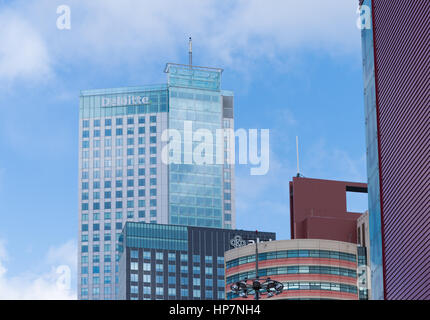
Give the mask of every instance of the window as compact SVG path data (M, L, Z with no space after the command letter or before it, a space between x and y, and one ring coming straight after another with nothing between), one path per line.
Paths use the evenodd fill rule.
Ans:
M138 269L138 262L131 262L130 265L130 269L134 271L137 271Z
M133 294L138 294L138 286L136 286L132 285L130 288L130 293Z
M201 285L201 281L200 278L193 278L193 286L200 286Z
M164 277L159 275L157 275L156 278L156 283L159 284L163 284L164 282Z
M163 287L156 287L156 295L163 295L164 293Z
M143 275L143 282L146 283L151 283L151 275Z
M138 122L140 124L145 124L145 117L139 117Z
M170 296L174 296L172 297L176 296L176 289L174 288L169 288L168 291L168 295Z
M171 261L176 261L176 253L168 253L168 260Z
M156 260L163 260L163 252L156 252Z
M201 296L201 291L199 290L193 290L193 297L196 298L200 298Z
M151 126L150 129L150 133L156 133L157 129L156 126Z
M128 126L129 125L133 125L134 123L134 118L128 118L127 121Z
M118 125L122 125L123 123L123 119L122 118L118 118L117 117L116 122L117 127Z

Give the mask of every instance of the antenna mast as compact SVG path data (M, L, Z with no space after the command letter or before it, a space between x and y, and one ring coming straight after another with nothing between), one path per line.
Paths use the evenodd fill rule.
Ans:
M189 65L191 69L192 66L192 39L193 38L189 37Z
M300 171L299 168L299 140L297 135L296 138L296 145L297 161L297 177L301 177Z

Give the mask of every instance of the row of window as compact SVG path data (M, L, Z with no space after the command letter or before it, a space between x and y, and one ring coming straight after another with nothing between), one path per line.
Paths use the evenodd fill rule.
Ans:
M149 169L149 175L153 176L157 174L157 169L156 167L152 167L150 168ZM137 171L139 176L145 176L146 172L145 168L138 168ZM82 179L85 180L89 179L89 171L82 171ZM96 170L94 171L93 172L93 179L100 179L100 171ZM110 179L104 182L106 188L110 188L112 187ZM127 175L129 176L133 176L134 172L129 170L133 170L131 169L127 169ZM122 182L123 181L119 180L119 183L122 187ZM130 166L134 166L133 162L132 160ZM117 161L121 160L122 163L122 159L118 159ZM127 163L128 161L133 159L129 159L128 158Z
M126 208L131 209L135 208L135 201L133 200L127 200L126 203ZM117 209L121 209L125 207L123 205L125 202L121 201L115 201L115 208ZM140 208L145 208L146 206L146 201L144 200L138 200L137 203L137 207ZM106 210L109 210L113 208L111 202L104 202L103 208ZM100 203L95 201L92 205L92 209L95 210L100 210L101 208ZM149 204L150 207L156 207L157 205L157 200L155 199L150 199ZM88 211L89 209L89 203L82 203L82 208L81 206L82 211Z
M112 268L111 264L105 264L103 269L105 274L109 274L112 273ZM81 273L82 275L86 275L89 274L89 267L87 266L82 266L81 269ZM100 271L100 266L93 266L92 270L92 274L99 274L101 270ZM116 268L115 272L118 272L118 269Z
M92 137L95 138L100 138L101 136L101 130L97 129L95 129L94 128ZM90 138L90 130L83 130L82 133L82 138L87 139L85 138ZM112 129L105 129L104 132L104 136L107 137L111 137L112 135ZM127 135L134 135L135 132L134 127L128 127L126 133L127 131ZM122 128L117 128L115 131L116 136L122 136L124 133ZM137 131L139 135L147 133L145 127L138 127L138 131ZM149 127L149 131L152 135L153 134L157 133L157 127L155 126L151 126Z
M178 253L167 252L168 262L176 262L178 256L181 262L188 262L188 254L184 253ZM139 259L139 251L133 248L130 252L130 259ZM164 252L155 252L155 260L164 260ZM192 255L192 259L193 263L201 263L201 255ZM214 260L212 256L204 256L204 262L207 264L212 264ZM150 251L143 251L143 259L148 260L152 259ZM217 264L224 264L224 257L216 257Z
M104 276L104 279L103 284L112 284L114 279L113 278L113 277L109 275L110 276ZM95 276L93 277L92 278L92 284L95 286L100 284L100 278L99 276ZM84 286L89 286L88 277L84 276L85 277L81 277L81 285ZM115 276L115 283L118 283L119 281L119 280L118 276Z
M115 187L117 188L121 188L125 186L129 188L130 187L135 187L135 181L137 181L137 185L140 187L145 187L146 185L146 179L144 178L143 178L135 180L136 179L128 179L124 181L122 180L116 180L115 183ZM104 182L104 189L111 189L112 187L112 182L113 181L107 180L105 181ZM101 187L101 181L93 181L92 185L93 189L100 189ZM82 182L81 186L82 190L89 190L90 184L89 182ZM149 181L150 186L156 186L157 184L157 178L150 178Z
M348 253L334 251L322 250L287 250L283 251L280 251L264 253L259 253L259 261L270 260L274 259L297 258L321 258L341 260L353 262L357 261L356 255ZM248 263L255 262L255 255L248 255L250 256L241 257L227 262L227 267L228 269L236 266Z
M114 196L116 198L121 198L125 197L130 198L134 198L135 194L135 190L132 189L125 192L122 191L124 190L116 190L115 194L110 191L106 191L105 190L103 199L110 199ZM89 200L89 192L82 192L81 199L82 197L82 201L86 201ZM95 200L99 200L101 195L99 191L94 191L93 194L93 199ZM152 197L157 195L157 189L150 189L148 194ZM142 189L138 190L138 196L141 197L145 197L145 189Z
M89 128L90 126L90 120L86 119L87 120L82 120L82 127L85 128ZM136 122L135 121L134 117L130 117L126 119L127 126L128 125L132 125ZM115 121L116 125L119 126L123 125L124 119L122 118L116 118ZM100 127L101 125L101 120L99 119L94 119L93 122L93 126L96 127ZM104 119L105 126L112 126L112 123L113 119L107 118L109 119ZM150 116L150 122L155 124L157 120L157 116ZM139 117L138 119L138 123L141 124L145 124L145 117Z
M104 295L111 295L112 293L112 287L108 286L106 287L104 287ZM94 287L92 291L93 296L97 296L100 295L100 288L98 287ZM81 296L88 296L88 288L84 287L82 288L81 289Z
M112 163L110 162L104 171L104 178L113 178ZM93 165L92 169L101 169L101 161L97 159L93 159ZM152 155L149 159L149 164L151 167L157 165L157 157ZM90 165L89 160L83 160L82 163L82 170L90 170ZM146 165L146 159L144 156L137 159L137 164L142 167ZM117 177L123 177L123 166L120 167L122 169L116 168L114 172ZM131 158L127 158L127 167L134 166L134 160ZM94 173L94 178L100 178L100 170L94 170L93 175ZM112 161L110 160L104 160L107 161ZM129 152L132 154L134 152Z
M139 275L134 273L130 274L130 280L131 286L137 286L139 282ZM149 285L153 282L151 274L144 274L141 282L145 285ZM164 285L165 280L163 275L155 275L155 281L156 285ZM177 284L176 276L167 276L167 284L172 286ZM186 275L185 276L180 277L180 283L178 283L182 286L189 286L189 279ZM216 284L219 290L224 290L225 284L224 280L219 279L215 280ZM201 286L202 282L202 278L192 278L192 286ZM206 288L214 286L214 279L209 278L204 280Z
M283 267L276 267L272 268L260 269L258 273L260 277L276 275L299 274L310 274L329 275L333 275L349 277L356 279L357 275L356 270L349 269L337 267L319 266L287 266ZM232 283L246 279L255 278L255 271L248 271L250 272L245 272L234 275L227 278L227 283Z
M116 154L118 157L123 155L123 148L118 148L124 146L124 142L123 138L115 138L115 144L117 148ZM95 139L93 142L94 154L95 154L100 156L100 152L99 148L101 147L101 140ZM104 140L105 152L111 152L112 144L112 139L108 138ZM90 149L90 140L86 140L82 141L82 151L89 151L84 149ZM145 136L140 136L142 137L138 137L138 145L146 145ZM135 143L134 138L127 138L127 146L133 145L134 147ZM156 144L157 140L157 136L150 136L150 144Z
M109 159L105 159L105 164L107 163L106 161L110 161L110 166L112 166L112 161L110 158L112 157L112 150L110 149L105 149L104 152L104 157ZM89 151L84 149L82 152L82 158L85 159L89 159L90 157L90 153ZM97 159L101 157L101 153L100 150L93 150L93 158ZM123 148L120 148L116 149L116 157L122 157L123 155ZM153 155L157 154L157 148L154 146L150 146L149 149L151 155ZM146 153L145 147L139 147L138 150L138 155L145 155ZM127 148L127 155L130 156L134 155L134 150L133 148L129 148L128 150ZM119 166L123 166L123 159L121 158L116 160L116 165ZM128 160L127 158L127 165L130 166L132 162L133 158L129 158ZM135 143L129 143L128 146L132 145L133 147ZM130 139L133 140L135 139ZM134 141L129 141L132 142Z
M100 255L96 254L95 254L93 255L92 256L92 262L95 264L100 263ZM87 255L82 255L81 258L81 264L88 264L89 262L89 256ZM111 255L109 254L105 254L104 257L104 262L111 262ZM117 254L115 254L115 261L118 262L119 260L119 255Z
M169 297L176 297L178 292L182 298L189 298L189 291L190 290L186 289L166 288L166 292ZM154 294L157 296L164 296L165 291L163 287L155 287L155 291L151 291L151 287L145 286L143 288L143 295L147 295L146 299L150 299L149 295ZM192 297L198 299L202 298L202 290L195 289L191 291L193 293ZM204 298L208 299L212 299L214 298L212 290L204 290L205 296ZM138 286L131 286L130 291L131 295L138 295ZM224 291L217 291L217 299L222 300L225 298ZM136 300L139 298L131 296L130 299L132 300Z
M188 273L189 270L188 265L182 265L177 268L175 264L170 264L166 266L169 273L175 273L177 270L181 273ZM224 276L224 268L204 267L205 275L213 275L215 268L218 276ZM140 266L138 262L130 262L130 271L138 271ZM160 263L155 263L155 272L164 272L164 264ZM144 271L149 272L151 271L151 263L146 263L146 262L141 265L141 269ZM201 266L192 266L192 273L196 275L201 275Z
M128 220L129 219L134 218L136 212L132 211L127 211L124 216L126 216ZM140 210L137 212L139 218L143 218L147 217L146 212L146 210ZM95 221L99 221L100 219L100 213L96 212L92 214L93 218L92 220ZM123 218L123 212L116 212L115 215L115 219L118 220L122 220ZM103 213L104 217L104 220L111 220L111 212L105 212ZM83 212L82 217L82 222L89 221L89 214ZM149 217L156 217L157 215L157 210L153 209L155 210L149 210ZM119 221L116 225L116 229L119 229L123 226L119 226Z

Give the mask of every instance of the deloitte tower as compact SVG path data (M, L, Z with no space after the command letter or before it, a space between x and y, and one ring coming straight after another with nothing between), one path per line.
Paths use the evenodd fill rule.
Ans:
M79 140L79 260L78 299L114 299L118 288L118 240L126 221L233 229L235 225L234 196L234 165L219 160L218 152L210 153L207 148L197 152L201 156L211 156L218 161L198 163L186 161L191 151L195 155L199 142L207 138L208 131L214 134L224 128L233 129L233 93L221 90L222 69L173 64L169 63L166 67L167 81L165 85L92 90L82 91L80 95ZM169 131L175 131L185 142L181 145L180 156L171 157L172 150L167 147L173 138ZM222 136L222 159L230 157L232 148L229 138ZM191 148L186 148L187 132L183 127L191 127L194 134L191 139ZM205 142L215 148L215 139ZM207 134L195 134L200 131ZM218 141L216 145L219 152Z

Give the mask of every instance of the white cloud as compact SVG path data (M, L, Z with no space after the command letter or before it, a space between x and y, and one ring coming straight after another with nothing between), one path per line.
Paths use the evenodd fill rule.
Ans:
M367 182L366 161L366 155L364 154L356 159L349 153L334 146L328 146L324 139L319 139L308 149L309 151L305 152L305 156L302 168L305 175L311 175L323 179L336 179L355 182ZM326 175L330 173L330 177Z
M8 81L13 81L17 79L25 79L38 80L43 79L51 73L48 50L42 38L33 25L27 20L8 10L0 13L0 79Z
M359 52L360 36L355 24L357 1L333 0L319 1L271 0L238 0L231 2L189 0L179 1L162 0L156 1L118 0L69 1L71 12L71 31L61 31L56 28L56 9L63 1L42 0L19 2L9 12L0 16L0 40L8 45L0 48L0 74L4 77L31 76L49 73L52 67L63 67L69 65L80 65L88 62L103 65L107 63L111 66L134 66L159 61L160 57L185 62L187 58L187 39L191 34L195 41L195 61L206 65L210 64L245 70L257 59L269 59L278 66L289 60L289 49L306 48L336 54L348 52Z
M76 272L76 245L72 240L58 247L54 247L50 248L45 260L46 264L46 271L41 273L35 273L28 271L17 276L9 277L6 266L9 259L9 256L6 250L5 242L0 240L0 300L68 300L77 298L75 289L71 284L71 278Z

